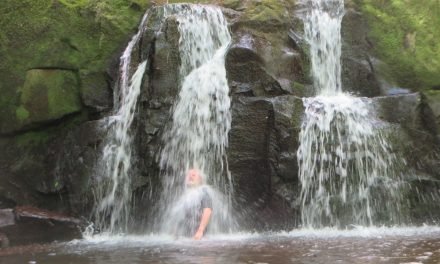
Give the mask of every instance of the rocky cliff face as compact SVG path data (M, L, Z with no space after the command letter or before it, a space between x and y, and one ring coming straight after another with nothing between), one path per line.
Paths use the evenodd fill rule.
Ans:
M2 12L18 22L1 26L3 33L0 42L4 59L1 63L0 140L0 208L26 204L88 216L93 200L91 189L94 183L94 171L102 150L102 141L107 131L99 119L109 114L113 101L112 90L117 80L118 57L134 31L146 7L162 1L66 1L36 1L21 5L10 2ZM298 185L296 153L303 109L301 97L312 95L307 48L301 37L302 25L298 15L299 6L293 1L247 1L226 0L222 1L197 1L221 5L230 25L233 41L226 57L226 67L232 102L232 126L228 151L228 162L235 186L235 206L246 209L242 217L249 229L285 229L297 225ZM142 88L139 110L134 123L137 160L134 165L138 170L132 186L136 203L135 214L139 220L148 221L152 204L150 198L157 192L158 172L157 156L161 145L161 136L170 118L170 109L178 93L179 60L177 21L171 15L161 28L153 10L142 39L134 50L133 63L138 63L149 57L150 61ZM435 91L428 91L426 96L419 94L409 94L375 99L381 118L396 127L395 144L407 156L414 173L414 180L427 194L437 189L431 184L440 181L438 155L438 97ZM382 74L383 67L394 67L387 56L378 52L382 40L375 38L375 18L370 8L381 1L368 1L364 4L349 0L343 24L343 83L346 90L362 96L373 97L393 93L386 75ZM411 84L406 89L414 91L426 89L421 83ZM412 213L422 219L428 209ZM413 71L408 71L422 81L425 77Z

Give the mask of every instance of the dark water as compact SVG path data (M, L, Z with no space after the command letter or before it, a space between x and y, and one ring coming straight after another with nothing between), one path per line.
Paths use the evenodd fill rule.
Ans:
M0 252L0 263L60 263L64 264L71 263L193 263L209 264L214 263L250 263L254 264L273 263L408 263L440 263L440 227L421 227L419 228L359 228L348 231L322 230L300 230L282 234L251 234L211 237L201 241L181 240L175 240L165 237L150 236L108 237L97 237L61 244L56 244L45 246L35 246Z

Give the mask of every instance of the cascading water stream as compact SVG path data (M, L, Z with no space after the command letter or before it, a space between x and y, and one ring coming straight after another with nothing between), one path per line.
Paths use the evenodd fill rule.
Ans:
M184 182L186 172L191 168L195 168L199 170L208 186L204 186L212 198L214 213L210 222L210 232L226 231L232 227L232 219L230 215L230 202L231 180L227 166L225 149L228 143L228 134L231 122L229 90L226 77L225 62L224 58L231 39L225 18L219 8L209 6L189 5L170 5L166 13L176 13L180 32L179 48L181 59L181 66L180 71L182 83L178 98L173 108L172 124L163 137L164 146L161 153L160 164L162 171L163 192L160 201L161 212L159 218L159 227L162 232L178 229L176 225L180 219L185 217L185 206L198 201L198 193L191 190L186 190Z
M115 92L114 109L115 114L104 121L109 130L106 140L106 144L103 150L103 155L97 168L98 180L98 187L94 190L95 198L94 217L95 227L102 231L111 233L127 231L130 214L131 191L130 189L131 179L130 178L132 158L132 136L130 132L130 128L134 118L143 77L147 64L147 60L139 64L134 74L130 77L131 55L134 47L138 42L143 32L148 16L148 11L144 16L137 32L127 46L121 58L120 67L120 75L118 89L118 93Z
M308 12L304 19L305 37L310 46L311 70L314 85L318 96L304 99L305 115L299 137L300 145L297 152L301 187L301 212L303 227L320 227L329 226L342 227L352 224L358 225L395 224L400 222L400 207L402 196L398 189L400 184L399 167L405 162L393 153L384 135L382 123L377 120L369 100L365 98L358 98L342 93L341 76L341 23L344 13L344 0L308 0Z

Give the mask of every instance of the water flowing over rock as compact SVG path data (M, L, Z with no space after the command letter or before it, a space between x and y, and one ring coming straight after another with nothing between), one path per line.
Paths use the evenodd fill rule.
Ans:
M146 67L148 61L144 61L138 67L133 75L129 87L126 83L122 82L122 88L127 90L122 93L122 102L118 112L115 116L110 117L109 125L112 126L109 133L108 142L103 151L101 178L95 195L97 200L96 216L95 221L101 229L111 232L126 230L130 215L130 210L131 192L130 188L131 176L131 158L133 154L131 149L132 139L129 131L136 111L137 102L140 92L140 87ZM107 217L110 217L110 222L108 223Z
M161 175L163 183L163 192L161 196L160 206L163 214L160 219L162 230L174 229L166 219L174 219L180 214L184 216L185 212L181 204L185 194L185 176L188 169L195 168L201 171L205 182L210 185L219 193L215 195L213 190L210 195L214 198L215 213L210 225L211 232L226 231L218 225L232 227L226 222L231 221L230 208L231 177L227 168L225 148L228 144L228 135L231 121L229 91L226 75L224 57L231 39L225 19L220 9L211 7L177 5L165 6L165 13L174 13L179 24L179 47L181 62L180 66L181 90L173 109L172 123L163 136L164 146L160 156ZM226 195L219 202L217 198L222 195ZM193 199L192 203L197 203L198 199ZM198 195L191 198L200 198ZM173 220L174 224L180 223Z
M355 98L342 93L341 80L341 24L344 13L344 1L330 1L314 0L309 2L309 10L304 22L306 39L310 46L312 75L318 96L304 99L305 115L299 138L300 145L298 151L299 176L301 187L302 225L312 227L334 226L342 227L348 224L371 225L381 223L399 224L403 192L399 172L405 161L394 154L391 147L381 129L380 124L366 99Z
M308 11L304 20L304 26L305 38L310 47L311 69L311 74L313 78L313 82L316 93L324 95L333 95L342 92L341 81L341 24L344 13L344 5L343 0L330 1L320 0L307 1L308 5Z
M304 226L342 226L349 223L366 226L389 221L395 224L399 223L403 191L401 178L398 172L405 165L403 160L391 152L391 146L387 141L385 128L387 124L377 119L374 115L371 102L364 98L355 98L345 95L340 95L333 97L320 96L313 98L304 98L305 116L303 125L300 135L300 145L298 153L300 168L299 175L302 186L301 197L303 209L302 214L302 221Z
M102 159L97 170L98 175L98 185L95 191L95 222L98 228L104 231L115 232L126 231L130 215L130 211L131 191L130 187L132 167L132 147L133 141L130 132L131 127L137 107L137 103L143 78L147 65L147 60L138 65L136 70L130 79L131 56L133 48L139 40L143 32L144 24L149 15L147 11L139 27L139 31L132 39L129 43L121 58L120 71L119 93L115 98L115 115L108 118L109 134L106 140L106 144L103 150L103 154Z

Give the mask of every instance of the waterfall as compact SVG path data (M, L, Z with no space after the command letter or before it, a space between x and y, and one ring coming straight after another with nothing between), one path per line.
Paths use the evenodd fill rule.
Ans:
M318 96L304 99L305 114L299 137L300 144L297 152L301 190L301 214L303 226L310 227L334 226L341 227L351 224L359 225L394 224L400 221L399 215L402 197L399 188L401 184L399 169L405 162L394 154L384 132L385 125L376 118L369 99L365 98L356 98L342 92L341 77L341 23L344 12L344 0L308 0L308 12L304 19L305 38L310 46L311 72L315 89Z
M341 92L341 65L340 61L341 53L341 24L344 13L344 4L343 0L307 0L309 4L309 8L304 21L304 28L305 38L310 46L310 51L311 73L313 78L313 82L316 92L322 95L334 95Z
M197 168L201 172L207 185L202 189L209 194L212 200L214 211L210 225L212 232L224 231L232 226L230 214L231 200L230 195L232 187L231 178L227 166L225 149L228 143L228 134L231 122L229 90L226 78L225 55L231 40L226 20L218 7L184 4L172 4L159 7L155 10L162 24L170 16L177 18L180 37L179 48L181 62L180 71L180 93L172 109L172 122L165 130L163 134L164 145L161 151L160 164L163 190L160 200L160 214L155 227L168 232L171 225L176 224L176 217L182 216L182 206L197 199L197 192L185 192L184 181L186 171L191 168ZM111 233L126 232L129 225L132 189L130 179L133 172L132 166L134 153L131 126L133 122L143 77L148 63L145 61L138 65L134 74L130 76L132 64L131 57L134 48L140 40L148 19L148 11L140 24L138 33L134 36L121 57L119 85L119 89L115 96L115 114L105 121L109 131L98 171L98 186L94 192L96 200L94 210L95 225L101 230Z
M111 233L120 232L125 232L128 226L130 215L131 189L130 186L131 182L130 177L133 152L132 147L132 137L130 129L134 118L143 77L147 66L147 60L139 64L134 74L130 78L131 64L131 55L134 47L138 42L141 37L148 15L148 11L144 16L137 32L127 46L120 59L120 73L118 87L115 93L114 113L115 114L104 120L105 126L109 129L101 159L96 169L97 175L98 185L94 191L95 198L94 213L95 228Z
M185 189L184 181L186 172L191 168L196 168L201 172L205 182L209 184L205 188L212 198L214 211L210 224L211 232L225 231L231 227L230 206L231 178L227 167L225 150L228 144L228 134L231 124L229 89L226 78L225 61L225 55L231 39L225 18L219 8L209 6L191 5L169 5L165 13L176 13L180 32L179 48L181 59L180 77L182 81L179 96L173 108L172 123L163 136L164 146L161 153L160 162L163 190L160 203L159 229L165 232L178 228L176 225L185 214L184 209L188 203L196 203L198 199L197 193Z

